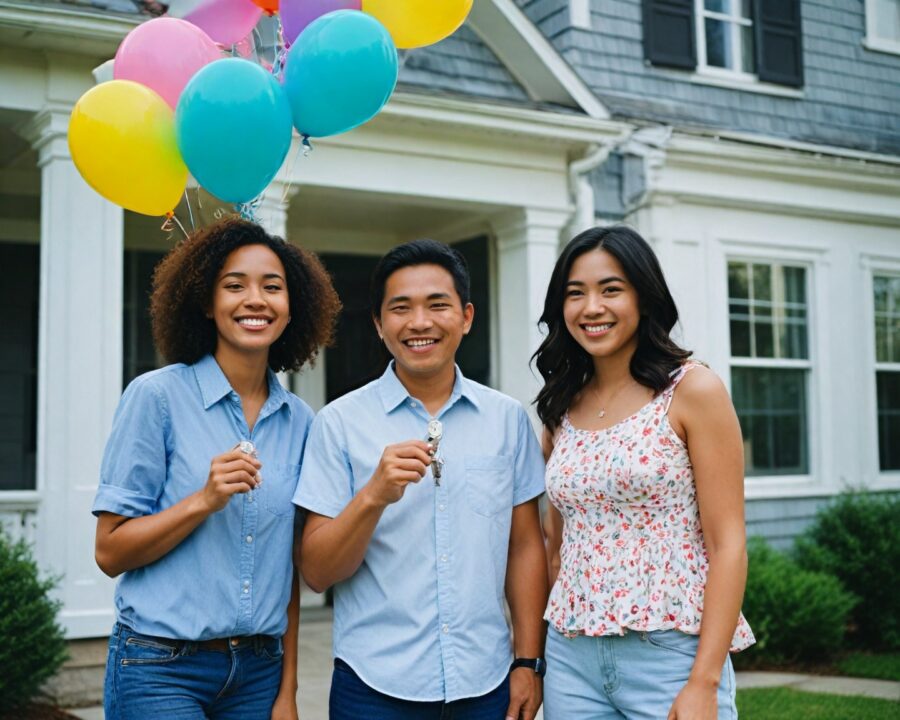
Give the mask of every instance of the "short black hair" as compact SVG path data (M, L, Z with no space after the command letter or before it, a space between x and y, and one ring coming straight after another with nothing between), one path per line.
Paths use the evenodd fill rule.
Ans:
M405 267L428 264L438 265L446 270L452 276L455 289L464 308L470 301L470 278L468 264L462 253L448 245L431 239L419 239L394 247L380 259L373 273L370 292L371 310L373 317L379 317L381 306L384 300L386 282L392 274Z
M327 272L316 255L269 234L257 224L232 216L197 231L172 249L157 266L154 273L150 312L156 348L168 362L192 364L215 351L218 337L215 322L207 317L217 277L230 253L245 245L261 245L273 251L285 268L291 321L282 334L269 349L268 364L275 371L299 370L303 364L313 361L320 349L332 342L335 323L341 304Z

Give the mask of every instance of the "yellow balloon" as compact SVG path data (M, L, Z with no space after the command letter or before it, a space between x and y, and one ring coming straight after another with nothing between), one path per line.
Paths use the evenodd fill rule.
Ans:
M163 215L173 211L186 187L188 172L177 147L173 111L161 97L147 87L132 81L114 80L93 87L81 97L72 111L68 134L69 147L75 165L88 184L102 196L126 209L147 215Z
M473 0L362 0L362 10L378 19L389 31L397 47L401 49L421 47L435 43L449 36L461 26L472 8Z

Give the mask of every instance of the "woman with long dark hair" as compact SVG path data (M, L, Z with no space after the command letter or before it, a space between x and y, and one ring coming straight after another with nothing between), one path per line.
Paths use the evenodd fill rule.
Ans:
M669 336L679 316L654 252L639 234L623 226L587 230L569 242L554 267L541 320L548 334L533 358L545 382L536 402L543 425L549 501L547 529L551 580L555 580L545 617L549 624L546 653L545 716L547 720L662 718L676 720L736 718L733 671L727 651L745 649L754 639L740 612L746 574L742 436L735 412L722 381Z

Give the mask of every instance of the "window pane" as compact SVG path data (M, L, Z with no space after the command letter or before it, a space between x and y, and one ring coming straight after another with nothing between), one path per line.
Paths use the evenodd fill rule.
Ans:
M771 322L767 321L761 321L757 319L754 324L755 350L754 357L771 358L776 357L775 351L773 329Z
M900 2L897 0L876 0L875 4L875 12L876 20L875 25L878 38L900 42Z
M900 372L877 372L878 431L880 468L882 471L893 470L900 470Z
M711 66L726 68L731 67L728 35L726 24L720 21L707 18L705 21L705 28L707 55L707 64Z
M753 288L753 296L754 300L772 300L772 266L767 264L753 264L752 268Z
M738 357L752 357L751 351L750 334L750 323L747 321L733 319L730 324L731 348L731 355Z
M165 253L136 250L125 250L124 256L123 357L123 387L139 375L157 368L163 364L162 358L158 357L153 341L149 309L153 270Z
M728 277L729 297L735 299L749 299L748 270L748 265L744 263L729 262L728 265Z
M741 5L741 15L743 18L752 19L753 15L753 0L741 0L740 7Z
M807 371L787 369L732 368L732 395L742 429L745 455L745 471L748 476L796 474L809 473L807 439L807 410L806 393Z
M877 362L900 362L900 278L895 277L875 276L873 282L875 313L875 326L876 358Z
M741 71L748 73L756 73L755 56L754 31L752 26L743 26L740 28L741 36L741 52L742 58Z
M731 0L705 0L704 6L707 11L714 12L729 13Z

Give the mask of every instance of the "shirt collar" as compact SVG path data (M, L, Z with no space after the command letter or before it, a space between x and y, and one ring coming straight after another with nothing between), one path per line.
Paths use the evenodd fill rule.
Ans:
M409 393L398 377L395 371L395 361L392 360L381 377L379 378L377 387L385 412L390 413L410 397ZM472 381L468 380L462 373L459 367L455 364L455 380L451 395L446 407L450 407L461 398L465 399L478 409L480 405Z
M212 354L208 354L192 366L197 380L203 402L204 410L208 409L234 390ZM269 396L264 406L270 412L279 408L288 401L288 393L282 386L274 372L269 368L267 372L267 377Z

